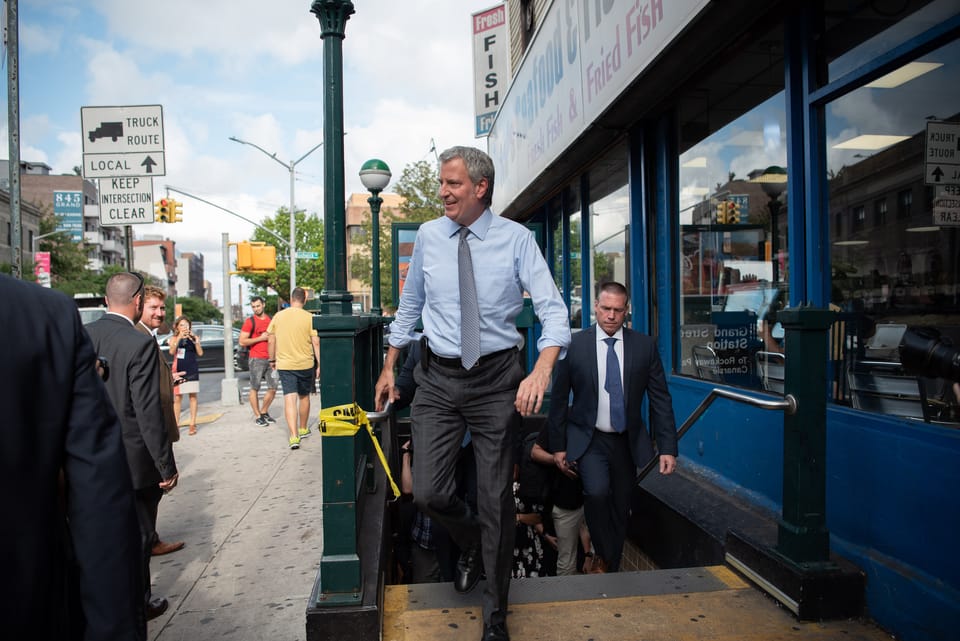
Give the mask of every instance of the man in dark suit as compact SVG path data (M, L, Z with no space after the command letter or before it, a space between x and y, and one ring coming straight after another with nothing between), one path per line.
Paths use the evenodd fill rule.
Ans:
M596 325L575 335L564 360L558 362L549 417L550 439L556 465L565 473L575 466L583 482L585 519L598 555L610 571L618 571L626 534L631 494L635 483L637 467L645 465L655 454L641 411L644 394L648 397L651 430L657 442L660 474L670 474L676 469L677 443L675 420L662 364L653 338L623 327L628 307L628 294L622 283L608 282L601 286L595 305Z
M0 433L0 502L11 522L0 528L0 549L7 551L4 576L0 588L0 618L5 639L75 639L123 641L146 638L143 601L135 597L140 580L138 535L134 498L121 437L120 424L95 368L96 354L82 327L75 302L57 292L0 275L0 323L8 340L5 370L8 374L0 392L7 419ZM73 582L77 599L68 600L63 586Z
M178 417L174 411L174 384L171 367L157 345L160 387L159 392L165 427L171 443L179 441ZM161 289L154 286L146 286L144 292L144 307L140 320L136 326L137 330L156 339L156 332L164 324L166 310L165 303L166 293ZM185 545L184 541L168 542L161 541L156 531L153 537L152 555L157 556L171 553L182 549Z
M163 492L173 489L177 485L178 476L171 443L165 427L159 392L159 353L154 339L136 330L135 325L142 315L144 303L144 282L138 274L123 272L110 277L106 286L107 314L86 327L98 355L108 358L112 373L105 385L120 420L127 459L135 493L142 551L143 593L148 619L161 615L169 607L166 599L151 599L150 578L150 560L159 502Z

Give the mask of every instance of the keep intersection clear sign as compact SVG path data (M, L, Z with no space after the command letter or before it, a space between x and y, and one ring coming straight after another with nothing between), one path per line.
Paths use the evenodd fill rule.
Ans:
M152 178L136 177L115 177L111 178L100 178L99 183L100 209L100 223L104 226L117 226L135 224L149 224L154 222L153 191L153 182Z

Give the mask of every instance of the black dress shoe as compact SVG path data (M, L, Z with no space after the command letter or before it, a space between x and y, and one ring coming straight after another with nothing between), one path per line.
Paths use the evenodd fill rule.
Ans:
M476 545L462 552L458 562L454 586L457 592L463 594L471 591L476 585L479 582L482 570L482 562L480 546Z
M509 635L507 631L505 623L497 623L499 624L485 625L483 634L482 641L509 641Z
M146 606L146 618L148 621L162 615L168 608L169 604L167 598L157 598L151 600Z

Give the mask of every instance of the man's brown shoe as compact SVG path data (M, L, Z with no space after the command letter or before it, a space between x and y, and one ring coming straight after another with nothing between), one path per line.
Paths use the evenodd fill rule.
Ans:
M152 556L158 556L168 554L182 549L185 545L184 541L169 543L157 541L152 548Z

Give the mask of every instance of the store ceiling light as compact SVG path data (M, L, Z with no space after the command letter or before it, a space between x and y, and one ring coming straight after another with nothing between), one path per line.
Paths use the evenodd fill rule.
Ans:
M864 150L871 151L880 150L908 139L908 136L869 134L864 134L834 145L834 149Z
M707 168L707 158L704 156L699 156L690 159L680 165L685 168Z
M918 77L943 66L943 63L925 62L911 62L881 77L865 86L872 88L883 88L887 89L897 87Z
M915 233L928 232L935 232L940 231L940 227L935 225L933 226L924 226L907 228L906 231Z
M865 240L845 240L841 241L835 241L834 244L836 246L859 246L869 244L869 241Z

